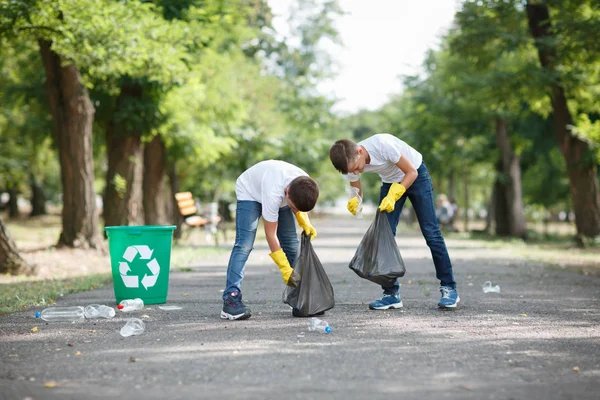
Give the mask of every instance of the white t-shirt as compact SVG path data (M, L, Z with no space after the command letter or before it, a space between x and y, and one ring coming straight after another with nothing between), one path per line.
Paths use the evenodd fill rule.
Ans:
M262 215L265 220L270 222L274 222L278 220L279 209L287 204L285 197L285 190L294 179L300 176L308 176L308 174L301 169L289 163L278 160L267 160L258 163L248 169L239 176L236 182L236 196L238 201L255 201L262 204Z
M401 182L406 174L396 165L401 157L405 157L418 169L422 163L422 155L408 144L396 137L386 133L374 135L356 144L362 146L367 150L370 158L370 163L365 165L364 172L374 172L379 174L384 183L388 183ZM352 183L360 179L358 174L349 173L343 177Z

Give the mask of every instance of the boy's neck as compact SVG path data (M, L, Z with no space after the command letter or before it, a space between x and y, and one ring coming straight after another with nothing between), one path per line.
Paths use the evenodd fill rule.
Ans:
M366 164L370 164L370 156L368 152L364 146L361 146L364 152L365 156L365 162Z

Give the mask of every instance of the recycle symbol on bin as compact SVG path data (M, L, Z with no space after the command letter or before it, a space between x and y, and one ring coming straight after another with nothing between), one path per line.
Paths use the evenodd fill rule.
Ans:
M155 258L151 258L154 250L145 245L133 245L126 248L123 257L127 262L123 261L119 262L119 269L121 277L125 286L129 288L138 288L141 283L146 290L150 287L154 287L160 272L160 266ZM127 275L127 273L131 271L129 264L139 255L140 260L149 260L146 264L149 270L150 274L145 273L142 279L136 275Z

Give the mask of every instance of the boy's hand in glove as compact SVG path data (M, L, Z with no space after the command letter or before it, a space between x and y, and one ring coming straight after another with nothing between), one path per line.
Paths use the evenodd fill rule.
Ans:
M398 183L392 183L389 191L386 197L383 198L378 209L383 212L391 212L395 209L395 204L402 196L406 192L406 188L402 184Z
M300 281L300 277L294 270L291 266L285 254L281 248L276 251L269 254L272 259L278 267L280 269L284 283L289 286L296 287Z
M302 228L306 234L311 236L311 240L317 237L317 231L312 225L308 216L306 212L302 212L298 211L295 215L297 219L298 223Z
M358 206L360 201L359 201L358 197L353 197L348 201L347 206L348 211L354 215L356 215Z

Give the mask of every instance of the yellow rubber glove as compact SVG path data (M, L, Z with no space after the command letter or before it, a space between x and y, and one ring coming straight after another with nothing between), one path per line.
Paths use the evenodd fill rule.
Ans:
M401 198L404 193L406 192L406 188L402 184L398 183L392 183L389 191L386 197L383 198L379 207L379 210L383 212L390 212L394 210L396 201Z
M300 277L294 270L291 266L285 254L281 248L276 251L269 254L272 259L278 267L280 269L284 283L289 286L296 287L300 281Z
M348 211L354 215L356 215L357 209L359 204L359 200L358 197L353 197L348 201L347 206Z
M307 213L298 211L295 215L299 225L300 225L306 234L311 236L311 240L317 237L317 231L312 225L309 218Z

